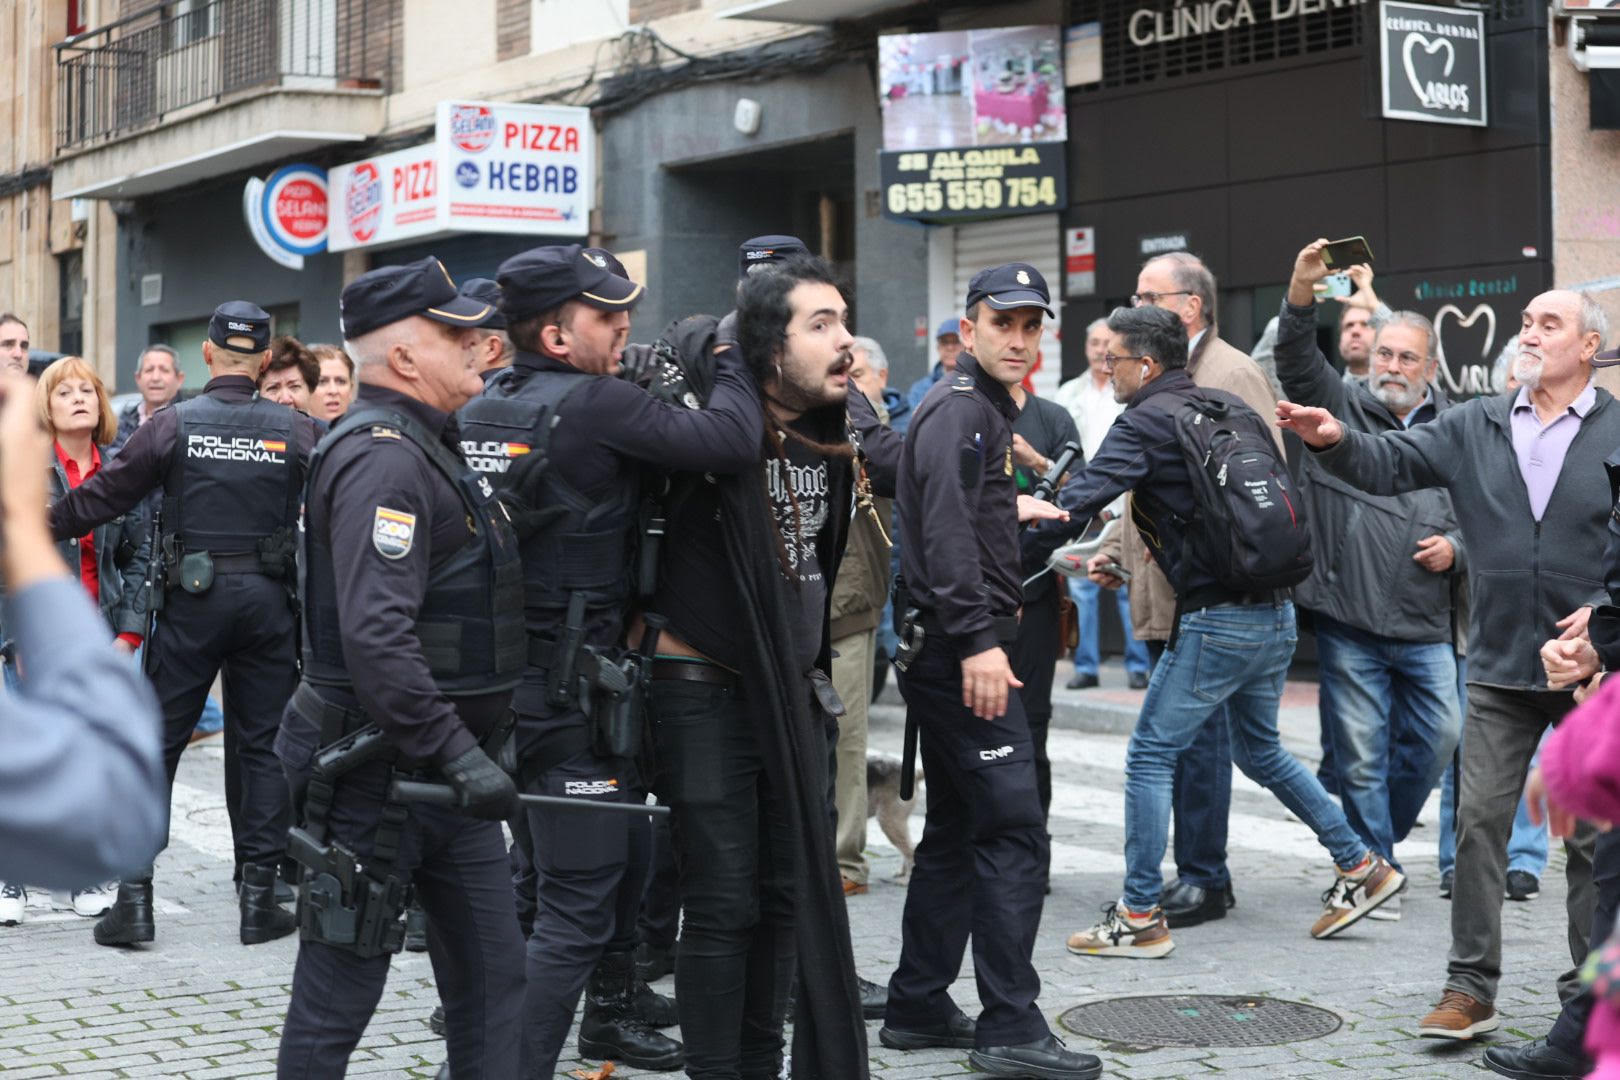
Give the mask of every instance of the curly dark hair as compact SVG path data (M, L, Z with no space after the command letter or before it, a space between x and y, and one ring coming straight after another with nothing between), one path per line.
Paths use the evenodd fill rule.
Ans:
M744 362L761 386L773 378L793 312L789 296L798 285L806 283L831 285L843 292L843 287L830 263L819 257L800 254L752 275L740 282L738 292L737 335Z
M290 336L282 336L274 339L270 345L271 358L263 372L258 375L257 381L261 386L269 374L296 367L311 392L318 385L320 372L319 362L312 351L301 342Z

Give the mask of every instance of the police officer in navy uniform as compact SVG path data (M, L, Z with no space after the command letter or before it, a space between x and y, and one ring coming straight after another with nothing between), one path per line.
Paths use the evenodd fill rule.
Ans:
M461 459L452 413L483 387L471 365L472 329L488 306L461 296L438 260L427 258L408 265L380 267L351 282L340 298L346 349L356 362L360 394L311 459L300 554L304 593L304 676L285 712L276 750L301 797L301 822L290 850L305 866L300 902L300 945L278 1061L280 1078L340 1076L384 989L391 956L403 943L403 912L413 892L431 919L430 956L446 1013L449 1067L457 1080L516 1076L524 968L500 824L517 810L516 787L494 759L524 658L521 579L514 533L490 486ZM449 785L455 806L399 802L392 783L402 777Z
M270 315L251 303L235 301L220 305L211 319L202 355L213 376L199 397L158 410L103 469L52 507L51 524L56 538L78 536L136 506L149 492L162 487L159 545L164 566L151 603L161 609L146 645L146 667L162 702L165 719L165 753L170 785L213 681L223 668L226 723L240 754L241 803L232 819L242 869L240 941L252 945L285 936L295 928L292 914L275 903L276 873L285 848L291 798L272 749L280 714L297 680L292 554L299 498L316 431L309 417L257 396L254 380L269 359ZM153 941L152 880L149 872L120 884L116 905L94 926L98 944L124 945Z
M637 677L623 647L626 611L636 595L643 470L653 466L722 474L737 472L757 460L762 432L759 400L737 357L721 358L707 409L685 408L659 401L617 375L633 308L645 293L604 251L569 246L539 248L514 256L499 267L501 305L517 356L458 416L466 458L500 488L522 535L529 668L516 694L519 776L525 791L613 802L645 802L646 778L638 772L644 719L623 682ZM528 944L523 1076L551 1078L583 989L587 996L578 1039L581 1054L661 1071L684 1065L682 1045L648 1026L635 1012L635 921L650 866L650 833L647 817L530 811L515 835L529 834L538 906Z
M1013 263L979 272L970 282L960 333L965 347L953 376L934 385L917 408L904 444L896 508L910 538L902 551L903 593L897 601L911 649L900 682L910 721L917 722L929 791L926 822L904 908L901 959L892 979L882 1043L892 1049L967 1048L974 1067L997 1076L1096 1077L1102 1068L1097 1057L1067 1050L1051 1033L1036 1001L1040 983L1031 960L1042 908L1048 855L1031 735L1007 652L1017 638L1021 583L1012 429L1019 410L1008 390L1026 377L1035 362L1044 316L1053 313L1046 284L1034 266ZM982 1008L977 1024L964 1015L949 996L970 934Z

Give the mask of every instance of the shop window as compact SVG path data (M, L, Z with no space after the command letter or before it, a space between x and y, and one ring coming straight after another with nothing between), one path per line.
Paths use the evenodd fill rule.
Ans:
M82 250L74 250L58 256L59 282L59 331L57 347L59 351L72 355L83 355L83 309L85 290Z

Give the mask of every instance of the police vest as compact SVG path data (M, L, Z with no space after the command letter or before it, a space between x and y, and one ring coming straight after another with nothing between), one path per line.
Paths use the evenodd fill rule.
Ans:
M432 566L414 630L437 688L449 697L477 695L515 688L527 663L522 607L522 571L516 538L488 483L421 425L395 410L362 407L352 410L322 441L309 461L310 491L326 454L344 438L374 438L373 428L387 429L410 441L458 493L473 535L461 548ZM305 602L303 632L304 679L312 684L350 689L353 683L342 653L330 538L305 529L301 539L300 592Z
M623 606L630 594L635 530L638 522L639 486L631 477L607 501L582 496L547 459L551 431L566 413L567 397L596 376L587 373L508 368L458 413L464 457L498 488L515 488L517 477L530 489L513 493L531 508L560 508L560 518L522 542L525 601L531 633L553 636L560 628L571 599L579 593L586 612ZM531 454L543 457L523 468ZM589 423L589 418L576 416L574 423Z
M164 483L163 532L178 535L183 550L222 553L253 553L259 541L281 528L293 528L297 518L299 490L295 425L298 415L288 407L263 399L231 404L208 393L173 406L178 418L176 445Z

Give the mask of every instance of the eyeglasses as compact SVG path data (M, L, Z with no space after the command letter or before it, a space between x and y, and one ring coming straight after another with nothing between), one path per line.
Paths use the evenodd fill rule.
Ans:
M1144 355L1138 355L1134 356L1126 355L1117 355L1109 353L1105 353L1102 359L1103 364L1106 369L1111 370L1120 362L1125 361L1140 361L1148 358Z
M1149 306L1157 305L1158 301L1166 297L1179 295L1184 296L1192 295L1191 291L1179 290L1164 293L1148 291L1134 294L1130 297L1132 307Z
M1408 351L1397 353L1387 347L1379 347L1374 352L1374 356L1379 365L1387 366L1394 361L1398 361L1399 366L1408 369L1415 369L1427 362L1427 357Z

